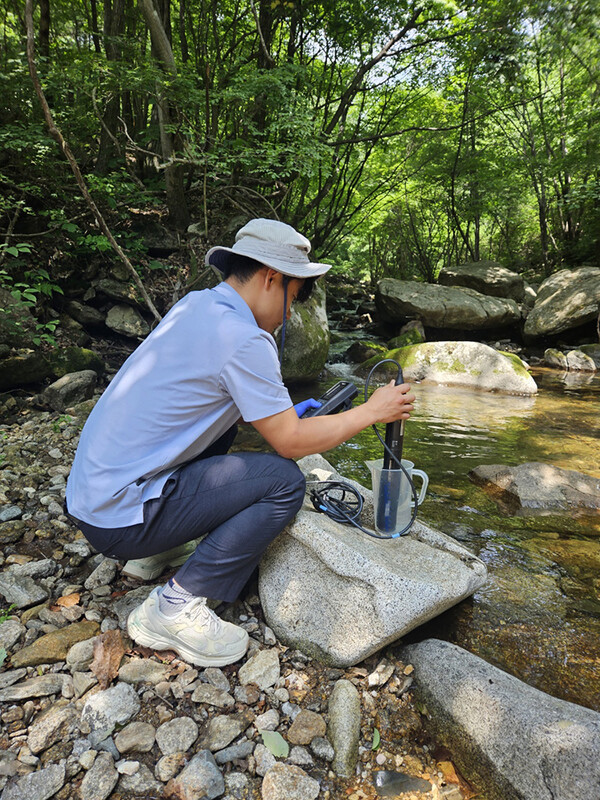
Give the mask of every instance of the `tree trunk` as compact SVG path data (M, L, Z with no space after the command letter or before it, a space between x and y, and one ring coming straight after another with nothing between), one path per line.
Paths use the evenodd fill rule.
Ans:
M170 131L177 120L177 113L171 106L163 88L160 84L157 88L158 98L158 114L162 155L166 164L165 173L166 200L171 220L178 230L185 230L189 224L189 215L184 188L184 170L182 165L169 163L181 146L180 137ZM170 28L170 21L161 18L152 0L138 0L151 37L153 53L163 70L173 78L177 77L177 69L170 41L167 32Z
M98 154L95 169L96 173L102 175L108 173L110 166L110 161L119 154L116 139L118 128L118 119L121 108L121 98L118 93L108 99L103 116ZM104 43L107 62L118 62L123 54L119 39L124 33L125 17L125 0L105 0L104 7Z
M50 53L49 44L50 22L50 0L40 0L40 16L39 43L40 55L45 59L49 59Z

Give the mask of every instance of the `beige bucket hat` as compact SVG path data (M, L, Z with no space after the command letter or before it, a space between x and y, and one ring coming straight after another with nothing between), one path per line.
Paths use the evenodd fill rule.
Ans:
M291 226L280 221L258 218L250 221L237 232L234 245L230 248L218 246L212 248L206 253L205 264L213 266L222 272L226 271L227 259L231 253L249 257L285 275L298 278L309 278L321 276L330 269L332 265L310 262L308 255L311 249L310 241Z

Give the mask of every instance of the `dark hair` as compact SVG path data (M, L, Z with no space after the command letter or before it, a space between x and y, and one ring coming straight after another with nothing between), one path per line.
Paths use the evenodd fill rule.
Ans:
M222 273L224 279L231 277L236 278L240 283L244 283L251 279L264 265L252 258L235 253L226 253L222 261L218 266Z
M249 257L235 253L227 253L219 265L224 279L233 277L241 283L245 283L253 277L253 275L265 265L258 261ZM311 295L316 279L315 277L310 277L305 279L303 284L296 298L296 302L306 302ZM289 280L292 276L286 276Z

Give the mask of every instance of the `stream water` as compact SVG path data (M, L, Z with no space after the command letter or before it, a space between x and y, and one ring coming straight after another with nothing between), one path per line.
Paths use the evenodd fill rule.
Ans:
M412 633L405 641L434 637L450 640L527 682L553 695L600 711L600 515L506 516L493 501L466 477L470 469L482 464L514 465L536 460L600 477L600 376L565 374L543 369L532 371L540 392L532 398L477 392L453 387L419 384L413 386L417 398L414 413L405 428L404 455L429 474L430 488L419 513L422 520L458 540L487 564L489 580L475 595ZM370 429L324 455L342 474L370 487L370 476L364 461L382 456L380 443ZM318 396L341 377L352 378L362 393L362 380L349 374L348 365L332 365L328 379L313 387L303 387L302 396Z

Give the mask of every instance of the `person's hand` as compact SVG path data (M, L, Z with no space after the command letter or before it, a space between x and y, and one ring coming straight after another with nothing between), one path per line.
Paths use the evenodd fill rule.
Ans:
M309 398L294 405L294 408L296 412L298 417L301 418L306 411L310 409L316 408L320 408L322 404L318 401L313 398Z
M410 384L404 383L396 386L394 379L388 384L378 388L373 393L367 402L368 407L375 416L375 422L385 423L408 419L413 408L413 404L416 396L410 392Z

